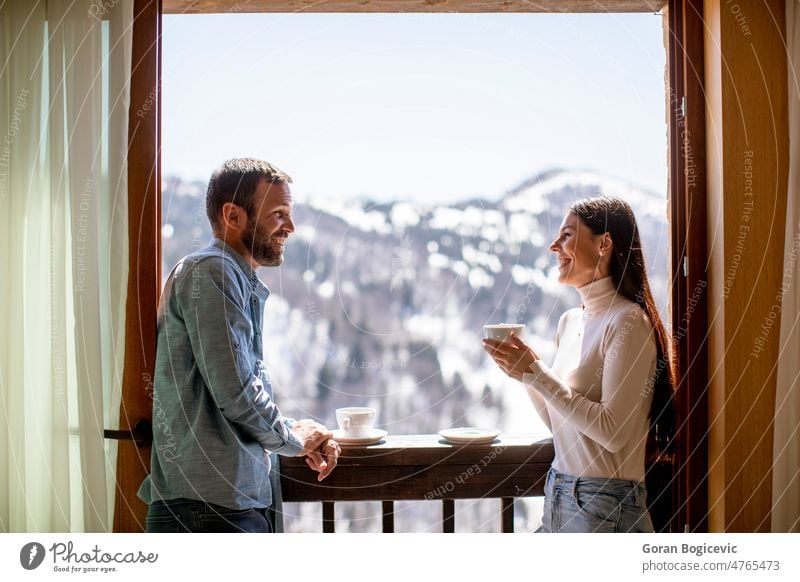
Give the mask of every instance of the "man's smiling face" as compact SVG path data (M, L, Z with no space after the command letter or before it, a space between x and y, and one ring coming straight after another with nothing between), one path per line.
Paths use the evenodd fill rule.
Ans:
M289 184L280 182L274 183L262 179L253 197L253 213L247 217L247 226L242 235L242 243L251 255L253 260L261 266L278 266L282 264L284 258L283 253L285 243L288 237L295 229L291 214L293 202Z

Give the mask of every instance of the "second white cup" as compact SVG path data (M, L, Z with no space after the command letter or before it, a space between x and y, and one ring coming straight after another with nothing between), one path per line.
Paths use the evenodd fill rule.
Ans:
M518 338L524 338L525 326L522 324L517 324L502 323L498 324L483 325L484 338L499 341L504 341L509 337L509 333L513 331Z

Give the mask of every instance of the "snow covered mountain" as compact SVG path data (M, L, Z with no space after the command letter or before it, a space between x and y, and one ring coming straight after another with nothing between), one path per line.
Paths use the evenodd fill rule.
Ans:
M396 432L432 432L450 425L491 424L506 430L542 429L532 411L517 412L507 404L507 382L486 358L479 344L482 324L501 321L525 323L530 340L547 360L551 356L558 315L578 302L576 292L557 283L557 271L548 248L570 200L598 194L618 194L632 203L637 214L656 294L664 305L666 289L666 205L664 197L588 171L551 170L532 177L496 201L473 199L446 207L406 201L377 203L354 200L296 199L297 232L290 238L282 269L263 269L261 275L274 292L267 306L265 335L269 340L265 355L288 412L333 422L333 409L342 405L373 404L381 410L381 425ZM205 243L209 235L203 208L204 183L187 184L174 177L166 180L164 191L164 273L184 254Z
M451 205L431 205L411 201L379 202L296 197L294 214L297 229L286 245L286 260L280 269L262 269L260 275L272 292L265 313L265 360L269 365L279 405L287 416L315 418L334 427L336 407L365 404L379 409L378 425L392 433L434 433L443 428L474 425L494 426L506 432L547 433L519 384L504 376L481 348L482 326L487 323L514 322L526 324L527 340L547 362L552 359L556 326L561 312L579 303L577 292L557 283L557 270L548 246L557 231L569 202L589 195L616 194L631 202L637 215L657 302L665 306L668 229L664 196L586 171L551 170L534 176L497 200L475 199ZM204 208L205 183L187 183L170 176L163 186L164 274L184 255L205 244L210 235Z

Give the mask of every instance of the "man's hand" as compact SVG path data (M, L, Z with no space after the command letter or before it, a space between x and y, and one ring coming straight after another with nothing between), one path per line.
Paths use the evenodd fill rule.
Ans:
M310 457L306 457L307 464L313 469L319 472L318 481L325 479L333 470L336 466L338 461L338 457L341 451L340 445L334 439L329 439L316 451L324 458L323 466L318 468L314 464Z
M295 422L292 428L293 432L303 444L303 451L297 456L306 456L306 462L312 469L320 473L318 477L319 481L327 477L336 466L340 449L339 445L332 438L332 433L324 426L310 419L303 419Z

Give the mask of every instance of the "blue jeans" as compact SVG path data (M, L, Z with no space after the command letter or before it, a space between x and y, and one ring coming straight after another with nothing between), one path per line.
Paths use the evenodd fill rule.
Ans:
M194 532L217 533L251 532L260 533L272 533L274 529L270 510L266 508L256 508L237 510L189 499L177 499L166 501L155 501L149 507L146 522L146 533L185 533Z
M653 533L653 527L646 503L646 490L643 482L617 479L576 477L559 473L551 467L546 476L544 509L542 524L536 533L625 532Z

